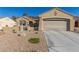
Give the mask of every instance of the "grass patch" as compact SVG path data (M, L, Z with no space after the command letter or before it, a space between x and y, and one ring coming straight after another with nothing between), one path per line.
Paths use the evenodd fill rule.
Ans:
M30 38L28 41L31 43L35 44L40 42L40 39L38 38Z

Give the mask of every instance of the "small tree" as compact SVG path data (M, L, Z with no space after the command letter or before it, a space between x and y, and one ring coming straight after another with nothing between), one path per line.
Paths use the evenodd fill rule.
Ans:
M22 17L23 16L28 16L28 14L27 13L23 13Z
M15 22L17 18L16 16L12 16L12 18Z

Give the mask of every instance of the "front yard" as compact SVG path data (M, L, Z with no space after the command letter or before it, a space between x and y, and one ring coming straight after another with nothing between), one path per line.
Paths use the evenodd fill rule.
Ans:
M43 34L41 31L39 32L32 31L28 32L30 31L24 32L19 33L19 34L15 32L15 33L11 31L13 30L10 29L5 31L4 31L0 33L0 51L4 51L2 52L6 51L7 53L7 51L12 52L35 52L33 51L38 52L44 52L48 51L47 45ZM40 39L39 43L34 44L29 42L30 37L31 38L39 38ZM2 33L2 34L1 35L1 33Z

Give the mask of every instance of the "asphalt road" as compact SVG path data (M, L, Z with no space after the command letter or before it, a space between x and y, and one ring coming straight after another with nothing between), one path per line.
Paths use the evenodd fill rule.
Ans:
M79 33L72 32L64 31L44 31L45 36L48 46L49 51L52 52L79 52Z

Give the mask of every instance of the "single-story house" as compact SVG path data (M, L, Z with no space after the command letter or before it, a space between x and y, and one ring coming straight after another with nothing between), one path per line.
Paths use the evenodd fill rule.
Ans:
M19 31L32 30L37 30L35 29L45 31L51 30L64 31L75 31L75 30L79 31L79 17L77 16L75 16L66 12L67 11L62 11L62 10L58 8L54 8L53 10L49 10L49 11L41 14L37 17L27 16L20 17L16 19L17 21L17 26L19 27L17 27Z
M67 11L62 11L62 10L58 8L53 8L55 9L50 10L47 12L41 14L37 17L31 16L24 16L16 18L16 22L14 21L13 20L13 19L7 17L3 18L0 19L0 26L1 28L6 26L11 27L15 26L14 27L14 29L17 29L17 31L21 31L34 30L39 30L46 31L50 30L65 31L78 31L79 33L79 17L77 16L75 16L66 12Z
M0 18L0 30L1 30L5 27L10 27L10 28L16 25L16 23L17 22L13 21L14 20L8 17L3 17L5 18Z
M53 10L49 10L49 11L39 15L40 18L39 23L39 30L52 30L65 31L74 31L75 27L75 16L72 15L66 12L65 12L58 8L54 8ZM78 23L77 25L79 26Z
M16 19L17 26L17 30L20 31L25 31L30 30L34 30L34 24L36 23L31 17L27 16L23 16Z

